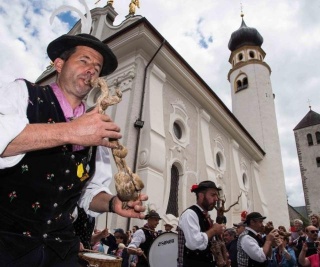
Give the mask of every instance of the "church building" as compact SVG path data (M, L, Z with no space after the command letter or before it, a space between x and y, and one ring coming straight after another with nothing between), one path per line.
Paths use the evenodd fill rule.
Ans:
M176 225L179 215L196 201L194 194L190 192L191 186L204 180L214 181L221 189L221 198L225 197L225 208L239 200L225 215L228 227L239 222L241 211L257 211L265 215L268 221L273 221L274 225L289 225L289 218L275 107L275 98L270 81L271 67L264 61L266 54L262 48L263 38L255 28L248 27L242 18L241 27L231 34L229 45L225 47L230 49L230 71L226 73L230 82L232 102L231 112L218 96L169 43L145 17L129 14L120 25L113 25L117 13L110 0L105 7L91 9L92 25L90 33L107 44L117 56L119 65L116 71L105 78L111 91L119 87L123 95L121 103L108 108L107 112L122 129L123 136L121 143L129 149L126 161L129 167L142 178L145 187L142 191L149 196L148 207L156 209L163 219L158 226L162 230L164 222ZM142 226L145 221L123 218L113 213L99 216L99 225L107 225L109 229L120 228L128 229L134 225ZM46 84L55 79L55 73L51 66L36 81L41 84ZM93 106L100 92L94 88L85 100L88 107ZM68 34L74 35L82 32L81 21L78 21ZM216 211L212 210L210 218L216 219ZM114 182L110 188L115 193Z

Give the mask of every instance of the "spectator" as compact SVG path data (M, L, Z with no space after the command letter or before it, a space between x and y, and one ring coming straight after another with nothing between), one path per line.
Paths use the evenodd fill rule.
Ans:
M297 261L294 250L290 247L288 246L290 234L283 232L279 231L279 240L281 241L279 245L274 248L273 248L271 260L269 262L268 267L276 267L280 266L285 267L292 267L296 266L297 262Z
M318 229L318 230L320 230L320 219L319 215L315 214L313 214L310 216L311 224ZM318 236L320 239L320 231L319 231Z
M307 241L306 240L306 236L303 227L303 222L299 219L295 219L291 234L289 245L294 249L297 260L298 259L300 252L302 248L303 242ZM298 266L302 266L299 263L298 261Z
M171 224L167 223L163 226L165 227L165 232L171 232L173 227Z
M241 223L233 224L234 228L235 226L236 228L237 237L239 237L241 233L245 230L246 225L243 221L239 222Z
M237 260L237 240L238 240L236 231L232 228L229 228L224 231L223 238L226 245L227 250L229 255L229 259L231 263L231 267L238 267Z
M317 254L314 254L308 257L307 255L306 257L306 253L308 250L308 246L306 242L304 242L302 248L302 249L299 255L299 260L300 266L311 267L319 267L320 265L320 246L318 241L317 243Z

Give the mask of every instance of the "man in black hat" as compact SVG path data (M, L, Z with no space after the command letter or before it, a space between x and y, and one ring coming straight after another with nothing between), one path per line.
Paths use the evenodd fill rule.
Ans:
M49 57L53 62L57 75L56 81L50 85L42 86L20 79L0 89L1 112L0 169L1 184L0 191L0 266L48 266L77 266L79 244L79 238L74 235L72 214L82 193L81 205L86 211L91 210L94 215L104 212L112 211L124 216L142 218L144 209L140 202L148 197L141 195L137 202L129 203L131 209L123 210L120 199L111 195L108 186L112 178L109 155L107 149L114 146L107 140L110 138L117 139L121 138L120 129L108 115L100 114L97 108L85 114L83 99L91 89L90 81L111 73L117 68L117 59L108 46L93 36L86 34L64 35L49 43L47 50Z
M195 193L197 202L182 213L179 219L178 232L178 266L191 267L210 267L215 266L212 254L210 250L211 242L210 242L214 235L221 235L225 229L225 224L213 224L207 211L212 211L218 200L219 189L214 182L208 180L192 186L191 191Z
M145 217L147 223L136 231L128 247L128 254L138 255L138 260L137 267L149 267L148 258L151 245L154 239L160 234L155 230L161 219L159 215L155 210L151 210Z
M241 233L238 239L237 247L238 251L237 257L238 265L240 267L246 267L267 266L267 257L271 256L272 248L272 242L280 237L279 236L277 229L273 229L266 237L264 242L260 234L264 230L263 220L267 218L263 216L258 212L252 212L247 215L244 223L247 225L245 230Z

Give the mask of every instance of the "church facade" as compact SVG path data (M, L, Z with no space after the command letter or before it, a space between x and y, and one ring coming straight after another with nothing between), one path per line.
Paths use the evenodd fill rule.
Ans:
M119 88L123 94L122 102L106 110L122 129L123 137L121 141L128 149L127 162L131 169L141 177L145 185L143 192L149 195L148 206L157 210L163 219L161 223L168 222L176 226L179 216L186 208L195 203L195 195L189 191L191 186L204 180L213 180L221 189L221 196L225 198L226 208L239 199L239 203L231 208L225 215L229 226L240 221L241 211L258 211L265 215L268 221L273 221L274 225L289 225L289 218L274 104L274 99L270 79L270 68L264 60L265 55L256 30L243 25L231 37L229 45L231 69L228 76L231 85L233 109L232 113L214 92L150 23L145 17L130 15L119 25L112 25L117 14L110 3L106 7L91 10L93 24L91 34L108 44L117 56L119 63L117 70L106 78L110 89ZM141 226L145 223L140 220L123 218L114 214L101 215L98 223L111 229L120 227L128 228L135 224ZM49 68L38 79L39 83L45 84L54 79L54 71ZM86 99L88 108L93 106L99 94L98 90L92 90ZM243 34L249 30L254 35L249 43L244 42ZM80 20L68 34L77 34L81 32ZM216 211L212 210L211 217L216 219ZM111 188L115 194L113 182ZM163 228L160 222L159 229Z

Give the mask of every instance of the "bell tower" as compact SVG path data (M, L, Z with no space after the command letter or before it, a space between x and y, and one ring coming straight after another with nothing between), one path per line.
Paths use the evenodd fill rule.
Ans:
M259 181L257 181L263 189L264 195L269 213L279 212L283 213L281 217L289 218L288 213L286 193L280 146L275 108L275 96L272 89L270 76L271 70L268 64L264 61L266 54L262 48L263 38L255 28L248 27L245 22L241 13L242 20L240 28L231 34L228 47L231 52L229 60L231 68L228 74L228 79L231 85L232 107L233 113L254 139L266 153L264 159L258 163L259 167ZM275 212L272 208L276 208Z

